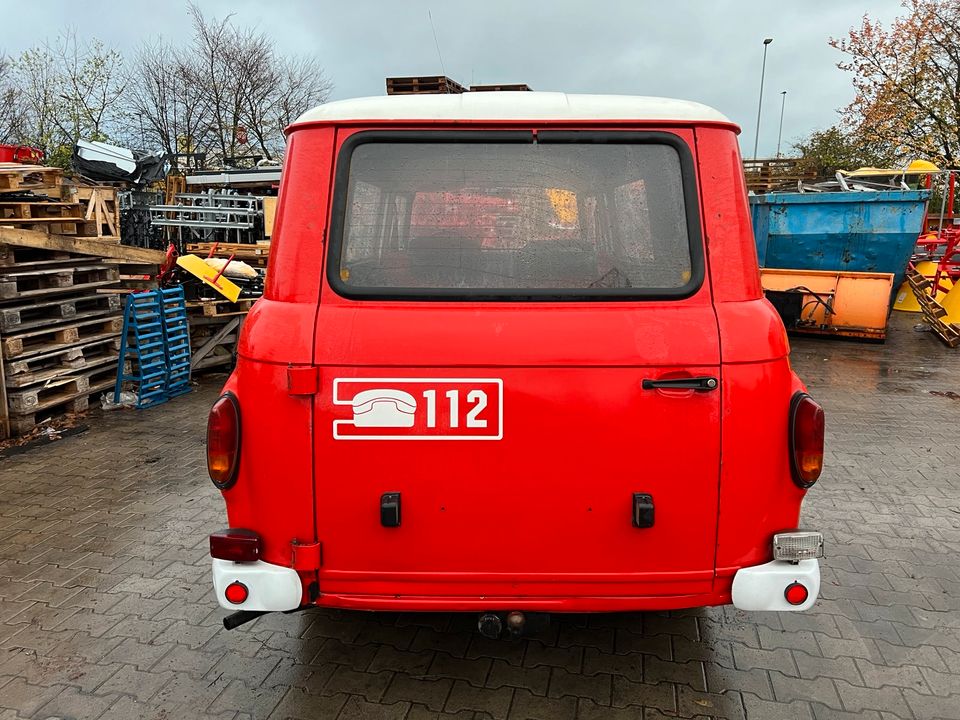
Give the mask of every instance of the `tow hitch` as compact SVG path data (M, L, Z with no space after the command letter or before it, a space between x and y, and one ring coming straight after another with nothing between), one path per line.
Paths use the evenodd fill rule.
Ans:
M533 634L546 630L550 623L550 615L546 613L526 613L519 611L512 611L508 613L485 613L480 615L478 621L478 631L485 637L493 639L499 639L503 633L504 627L512 638Z

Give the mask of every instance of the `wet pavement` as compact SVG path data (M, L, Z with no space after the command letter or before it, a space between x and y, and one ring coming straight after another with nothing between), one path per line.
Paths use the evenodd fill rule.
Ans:
M824 531L827 546L821 599L812 611L800 614L743 613L728 607L679 612L559 617L543 636L513 642L484 640L474 629L475 615L380 614L316 610L290 615L269 615L232 632L224 631L211 588L206 534L226 524L219 495L206 479L203 455L205 415L220 386L217 379L207 379L195 393L153 410L93 416L90 431L0 461L0 720L11 718L544 718L816 718L915 719L960 718L960 448L960 354L912 328L917 316L896 313L887 345L794 339L794 365L828 413L827 470L804 504L804 525Z

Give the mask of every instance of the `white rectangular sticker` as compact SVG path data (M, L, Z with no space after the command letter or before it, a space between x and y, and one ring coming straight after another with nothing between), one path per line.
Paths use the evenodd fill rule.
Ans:
M333 384L333 405L348 407L347 415L333 420L333 438L340 440L502 440L503 406L503 379L483 378L335 378Z

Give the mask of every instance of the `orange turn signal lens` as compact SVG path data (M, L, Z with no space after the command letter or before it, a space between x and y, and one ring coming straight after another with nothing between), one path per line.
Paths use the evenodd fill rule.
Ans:
M807 394L801 392L795 394L791 402L790 423L790 444L793 481L801 488L808 488L816 482L822 472L824 451L825 416L822 407Z
M208 417L207 436L207 461L209 477L220 490L228 489L236 480L239 460L240 438L240 410L236 397L231 393L225 393L214 404Z

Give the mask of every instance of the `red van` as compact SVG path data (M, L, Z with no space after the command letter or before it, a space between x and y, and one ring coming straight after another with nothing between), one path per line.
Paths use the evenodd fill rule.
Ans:
M485 631L493 635L508 612L511 630L522 626L525 613L668 609L731 603L744 610L804 610L818 597L822 536L797 529L802 499L821 472L824 413L791 370L784 326L762 293L734 124L715 110L692 102L652 98L532 92L488 92L457 95L388 96L333 102L308 111L290 129L266 289L245 322L236 369L209 415L209 473L225 499L230 528L210 535L215 591L233 626L264 612L315 606L396 611L473 611L484 614Z

